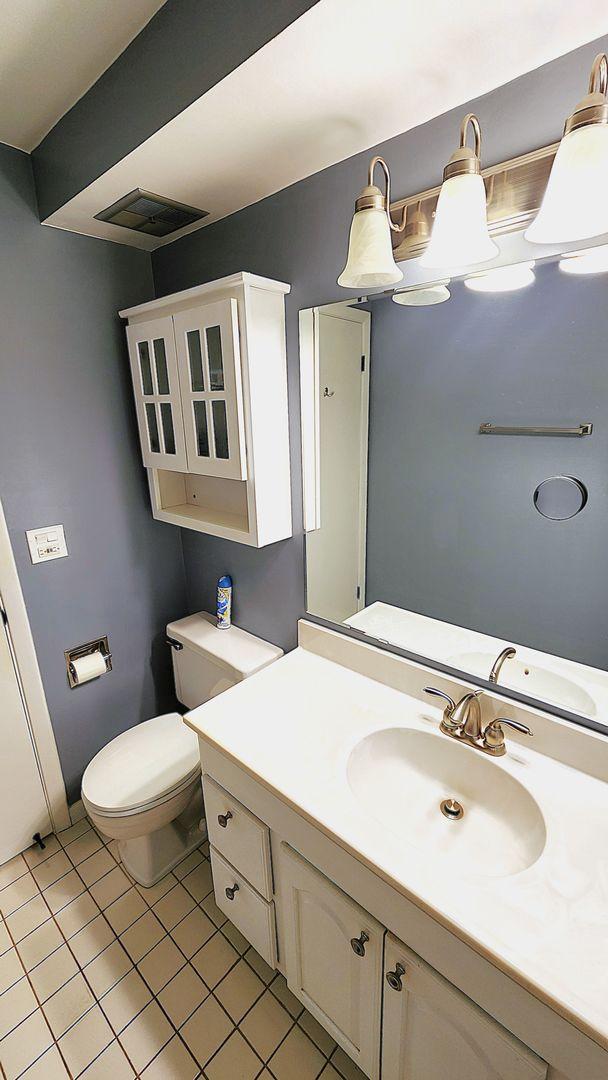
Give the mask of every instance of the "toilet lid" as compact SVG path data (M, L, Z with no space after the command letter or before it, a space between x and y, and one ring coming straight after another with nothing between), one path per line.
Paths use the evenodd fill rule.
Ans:
M119 735L97 753L85 770L82 782L82 797L94 808L107 813L122 813L153 804L168 795L200 770L198 739L194 732L185 725L180 714L170 713L150 719Z

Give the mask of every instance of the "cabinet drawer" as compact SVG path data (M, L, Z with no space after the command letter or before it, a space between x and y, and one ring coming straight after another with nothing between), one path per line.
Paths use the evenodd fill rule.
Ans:
M277 967L276 925L274 903L265 901L234 868L211 846L210 852L215 898L217 905L230 919L263 958L273 968Z
M271 864L269 829L231 795L205 774L203 784L209 841L253 886L267 900L271 900L273 890Z

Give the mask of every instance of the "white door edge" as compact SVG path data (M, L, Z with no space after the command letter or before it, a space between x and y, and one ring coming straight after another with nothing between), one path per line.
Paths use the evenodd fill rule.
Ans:
M41 778L52 826L56 832L69 827L71 823L68 807L63 776L26 609L11 545L3 508L0 501L0 594L2 605L8 620L8 637L13 656L33 745L39 765Z

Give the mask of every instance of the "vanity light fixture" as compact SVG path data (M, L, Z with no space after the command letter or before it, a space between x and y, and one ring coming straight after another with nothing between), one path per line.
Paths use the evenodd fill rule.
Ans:
M446 280L434 283L430 285L422 285L398 292L395 292L392 296L392 301L398 305L415 307L436 305L444 302L450 299L451 294L448 288L450 278Z
M524 235L531 242L548 244L574 241L592 238L608 231L608 55L600 52L595 58L591 70L588 92L565 122L564 132L556 154L540 209L536 217Z
M367 184L362 190L355 203L355 208L350 231L348 252L346 264L338 279L338 285L347 288L371 288L396 284L404 276L394 261L390 231L400 232L405 224L405 211L400 225L395 224L390 217L390 172L387 164L381 157L375 156L370 161ZM386 183L386 195L373 183L373 175L377 164L383 170Z
M481 293L497 293L512 292L525 287L533 283L535 279L535 275L533 271L534 261L530 261L512 265L493 268L471 276L464 280L465 286L470 290Z
M499 253L499 249L489 236L487 219L486 192L480 166L481 130L478 118L470 112L464 118L461 125L459 147L452 155L443 172L443 183L439 194L433 227L429 244L420 261L422 267L439 267L466 266L490 261ZM474 133L474 148L467 146L466 141L469 125Z
M559 262L559 269L565 273L573 275L589 275L608 272L608 245L602 245L586 250L569 253L561 258Z

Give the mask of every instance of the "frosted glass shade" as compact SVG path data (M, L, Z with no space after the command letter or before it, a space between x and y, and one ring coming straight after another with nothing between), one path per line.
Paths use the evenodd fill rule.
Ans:
M482 263L492 260L500 251L489 236L487 223L486 194L483 179L479 174L469 173L448 178L443 182L438 201L430 242L420 261L423 267L459 267Z
M574 275L590 275L608 272L608 245L602 245L598 247L566 255L559 261L559 269L563 272Z
M430 306L442 303L450 299L450 293L446 283L438 283L430 286L415 288L394 294L392 297L393 302L400 305L413 307L426 306Z
M535 282L535 275L533 270L534 262L526 262L518 264L493 268L472 277L465 279L464 284L470 290L481 293L503 293L516 291Z
M390 230L386 211L377 207L356 211L353 217L350 231L348 253L346 264L338 279L338 284L347 288L370 288L394 284L402 280L403 274L396 264L393 257Z
M576 129L563 137L558 148L540 210L523 236L531 242L548 244L588 239L608 232L608 125L594 124Z

